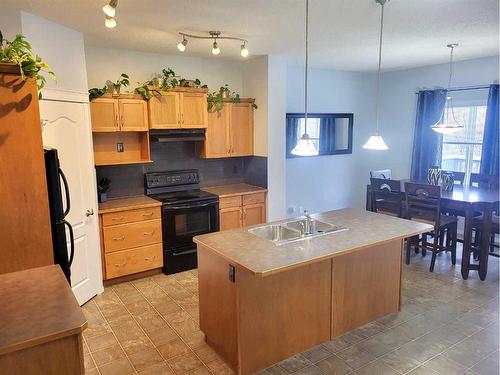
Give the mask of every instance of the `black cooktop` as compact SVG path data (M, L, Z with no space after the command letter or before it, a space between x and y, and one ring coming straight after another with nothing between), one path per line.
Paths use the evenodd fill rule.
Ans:
M156 194L151 194L147 196L160 201L166 204L177 204L191 202L210 200L217 200L218 196L214 194L197 189L193 190L188 190L172 192Z

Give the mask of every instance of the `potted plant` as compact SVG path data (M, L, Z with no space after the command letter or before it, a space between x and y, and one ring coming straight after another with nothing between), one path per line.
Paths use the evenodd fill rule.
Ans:
M46 80L45 76L41 75L41 71L47 73L49 77L55 81L56 80L56 76L47 63L46 63L37 55L33 54L31 45L23 35L19 34L11 41L4 39L2 34L0 31L0 71L12 73L19 73L23 79L34 78L36 82L39 93L39 97L41 98L41 94L40 90L45 86Z
M109 80L106 81L107 90L114 96L116 96L120 94L121 86L127 87L130 83L128 74L122 73L119 78L116 82L113 82Z
M98 203L102 203L107 201L107 192L110 188L111 181L108 178L104 177L99 180L97 188L98 188Z

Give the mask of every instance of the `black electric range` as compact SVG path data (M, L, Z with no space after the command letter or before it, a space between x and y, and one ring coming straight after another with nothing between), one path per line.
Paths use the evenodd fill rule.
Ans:
M218 196L199 189L199 172L193 169L150 173L145 173L145 193L150 197L162 202L162 229L163 235L164 273L170 274L192 269L197 267L197 260L196 245L193 241L193 236L218 231L219 229L219 200Z

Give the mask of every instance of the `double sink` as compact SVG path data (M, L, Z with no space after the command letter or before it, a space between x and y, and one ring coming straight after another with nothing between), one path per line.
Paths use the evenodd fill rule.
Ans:
M348 230L348 228L338 225L327 223L307 217L306 218L277 224L269 224L248 229L248 232L252 234L270 241L277 245L281 245L310 238L313 238L337 232Z

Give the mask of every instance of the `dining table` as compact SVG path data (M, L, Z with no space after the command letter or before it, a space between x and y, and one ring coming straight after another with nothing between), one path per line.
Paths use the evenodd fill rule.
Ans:
M441 190L441 208L443 212L459 212L464 218L463 252L462 254L461 273L464 280L468 279L470 271L478 271L480 280L485 280L488 268L488 263L489 249L492 225L492 216L494 211L498 209L499 201L499 189L489 189L484 187L455 184L452 191ZM479 245L477 263L472 263L471 260L473 229L473 223L474 217L480 214L483 215L481 234L481 242ZM366 206L367 210L372 211L372 202L371 185L367 185ZM409 179L401 179L401 187L402 199L405 200L404 187L405 182L428 183L420 181L413 181Z

